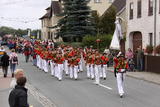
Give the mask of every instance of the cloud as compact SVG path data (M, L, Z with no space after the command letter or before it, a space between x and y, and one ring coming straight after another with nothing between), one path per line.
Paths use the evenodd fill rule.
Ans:
M12 21L7 20L1 19L0 20L0 26L4 25L6 26L10 26L16 28L35 28L33 29L40 28L41 26L40 21L38 19L45 14L45 7L46 9L49 5L50 7L51 0L0 0L0 16L4 17L5 18L12 18L12 20ZM21 22L26 22L24 21L29 22L31 23L23 23ZM15 21L13 21L13 20L17 20Z

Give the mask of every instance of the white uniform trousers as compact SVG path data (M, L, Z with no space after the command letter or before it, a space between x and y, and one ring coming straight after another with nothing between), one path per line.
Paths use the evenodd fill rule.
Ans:
M58 64L58 80L62 80L63 72L63 64Z
M95 83L98 84L100 83L100 75L101 65L95 65Z
M54 76L55 74L55 73L54 70L55 72L54 66L54 62L50 61L51 71L51 75Z
M74 71L73 66L69 66L69 70L70 74L69 72L70 76L71 80L73 77L73 69Z
M87 64L86 69L87 67L87 76L89 79L91 75L90 68L90 64Z
M36 66L39 67L39 55L36 55L37 62Z
M102 65L99 65L99 68L100 78L104 77L103 76L103 74Z
M73 67L74 68L74 72L73 75L74 73L74 78L77 79L78 77L78 65Z
M68 60L65 60L64 65L64 70L67 76L69 73L69 69L68 64Z
M44 72L45 68L45 61L46 60L42 59L42 69Z
M37 62L38 60L37 65L40 70L41 63L40 56L38 54L37 60Z
M79 70L82 71L83 71L83 66L82 57L79 64Z
M44 61L41 57L40 62L40 69L43 70L44 70Z
M49 65L47 60L44 60L44 71L47 73L49 70Z
M118 91L120 95L123 95L124 93L124 83L125 73L118 73L116 74L117 78L117 81Z
M58 65L59 64L55 63L55 67L54 68L55 72L53 73L55 73L55 77L58 78Z
M94 65L92 64L91 63L90 69L91 79L94 79L95 75Z
M104 66L103 64L102 70L103 78L106 78L107 72L107 64L105 64Z

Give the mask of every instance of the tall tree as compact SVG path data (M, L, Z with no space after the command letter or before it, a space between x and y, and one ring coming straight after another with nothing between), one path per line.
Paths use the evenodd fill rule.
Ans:
M103 16L102 15L99 22L99 26L98 24L100 31L100 33L103 34L113 34L113 33L115 29L115 25L114 21L115 23L116 14L116 10L114 6L110 6L112 7L107 11L106 12Z
M92 20L93 20L92 16L91 15L91 11L87 4L88 4L88 1L86 0L65 0L64 3L64 9L63 18L60 20L58 26L59 24L60 29L58 34L64 39L68 38L67 42L68 41L82 41L83 37L87 35L94 35L96 34L95 29L96 31L94 24Z

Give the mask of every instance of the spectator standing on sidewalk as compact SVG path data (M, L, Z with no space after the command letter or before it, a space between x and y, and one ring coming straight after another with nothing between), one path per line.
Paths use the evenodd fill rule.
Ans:
M14 76L15 74L15 78L13 78L10 84L10 88L13 88L11 89L16 88L14 87L18 84L16 82L19 78L24 77L24 73L23 69L18 69L16 70Z
M12 49L12 51L10 55L10 67L12 75L12 77L14 77L14 73L16 68L16 65L18 65L18 56L14 49Z
M1 59L2 68L3 74L4 72L4 77L7 77L8 71L9 61L9 57L5 51L4 54Z
M25 87L25 85L27 81L26 77L21 77L19 78L18 78L16 82L17 82L17 84L13 90L11 92L9 96L9 103L10 107L29 107L28 101L28 97L27 92L28 91Z
M133 62L133 59L134 55L131 49L129 48L128 47L128 51L127 51L125 56L127 59L129 66L130 71L132 67L131 66Z
M139 71L143 71L143 63L144 53L141 46L139 46L139 48L137 50L137 68Z

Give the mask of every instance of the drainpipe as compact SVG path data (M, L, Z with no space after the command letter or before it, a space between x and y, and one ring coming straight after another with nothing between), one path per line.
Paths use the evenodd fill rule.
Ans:
M155 1L154 5L155 3L154 8L154 46L156 46L156 36L157 28L156 30L157 26L156 27L157 19L157 0L155 0Z

